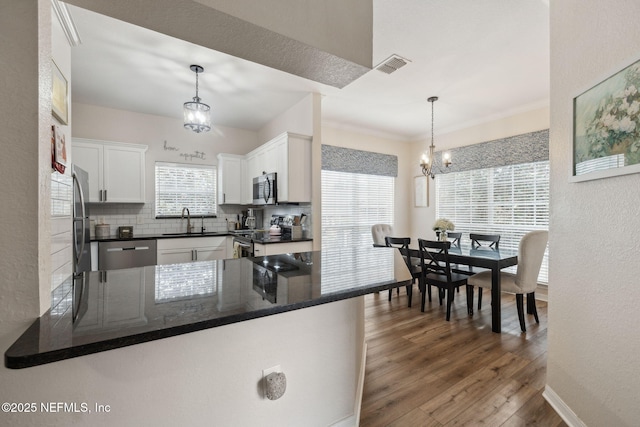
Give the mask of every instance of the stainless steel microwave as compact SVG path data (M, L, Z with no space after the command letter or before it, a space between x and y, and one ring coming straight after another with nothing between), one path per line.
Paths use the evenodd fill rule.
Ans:
M266 173L253 179L253 205L272 205L277 203L277 173Z

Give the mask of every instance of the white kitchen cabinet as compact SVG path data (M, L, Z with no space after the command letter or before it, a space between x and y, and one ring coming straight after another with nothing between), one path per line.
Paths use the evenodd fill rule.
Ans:
M218 204L241 204L243 201L243 156L222 153L217 155L218 161Z
M275 243L273 244L254 244L254 257L290 253L307 252L312 251L312 241L303 241L301 242Z
M72 143L72 162L89 173L89 185L88 202L139 203L145 203L145 154L148 146L135 144L130 144L73 138Z
M245 156L245 170L243 174L243 204L253 204L253 178L259 175L258 168L259 170L258 160L258 156L253 152Z
M196 261L216 260L227 258L226 241L226 237L223 236L219 237L193 237L169 239L157 239L157 265L180 263Z
M245 158L245 166L243 174L242 195L241 200L243 204L252 204L253 199L252 188L253 179L265 173L277 172L278 189L278 202L301 203L311 203L311 149L312 137L293 133L285 132L247 154Z

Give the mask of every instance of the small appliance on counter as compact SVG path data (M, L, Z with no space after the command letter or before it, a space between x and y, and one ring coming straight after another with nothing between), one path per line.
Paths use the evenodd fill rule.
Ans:
M133 238L133 226L119 226L118 229L118 238L123 239Z
M262 217L263 213L261 209L250 208L246 210L248 211L243 211L243 215L242 228L244 229L248 229L252 230L257 229L261 229L263 226Z
M299 239L303 237L303 235L302 226L296 225L283 225L281 226L282 234L282 239Z
M110 237L110 225L108 224L96 224L95 229L95 235L97 239L108 238Z

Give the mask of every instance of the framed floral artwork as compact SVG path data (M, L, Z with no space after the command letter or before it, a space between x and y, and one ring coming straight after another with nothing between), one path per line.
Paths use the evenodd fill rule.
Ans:
M573 99L573 168L572 181L583 181L640 172L640 59L596 84Z

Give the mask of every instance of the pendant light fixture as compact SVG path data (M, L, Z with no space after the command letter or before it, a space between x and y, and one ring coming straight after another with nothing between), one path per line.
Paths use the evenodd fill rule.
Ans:
M202 103L198 95L198 74L204 71L203 67L196 65L191 65L190 69L196 73L196 95L193 99L193 101L185 102L183 106L184 123L184 127L197 133L210 131L211 128L210 123L210 109L209 105Z
M422 171L423 175L429 176L433 179L435 177L434 168L434 153L435 149L434 140L434 110L433 103L439 99L436 95L427 99L431 104L431 144L428 148L428 151L424 152L421 159L420 164ZM442 162L446 167L450 167L451 163L450 153L443 153Z

